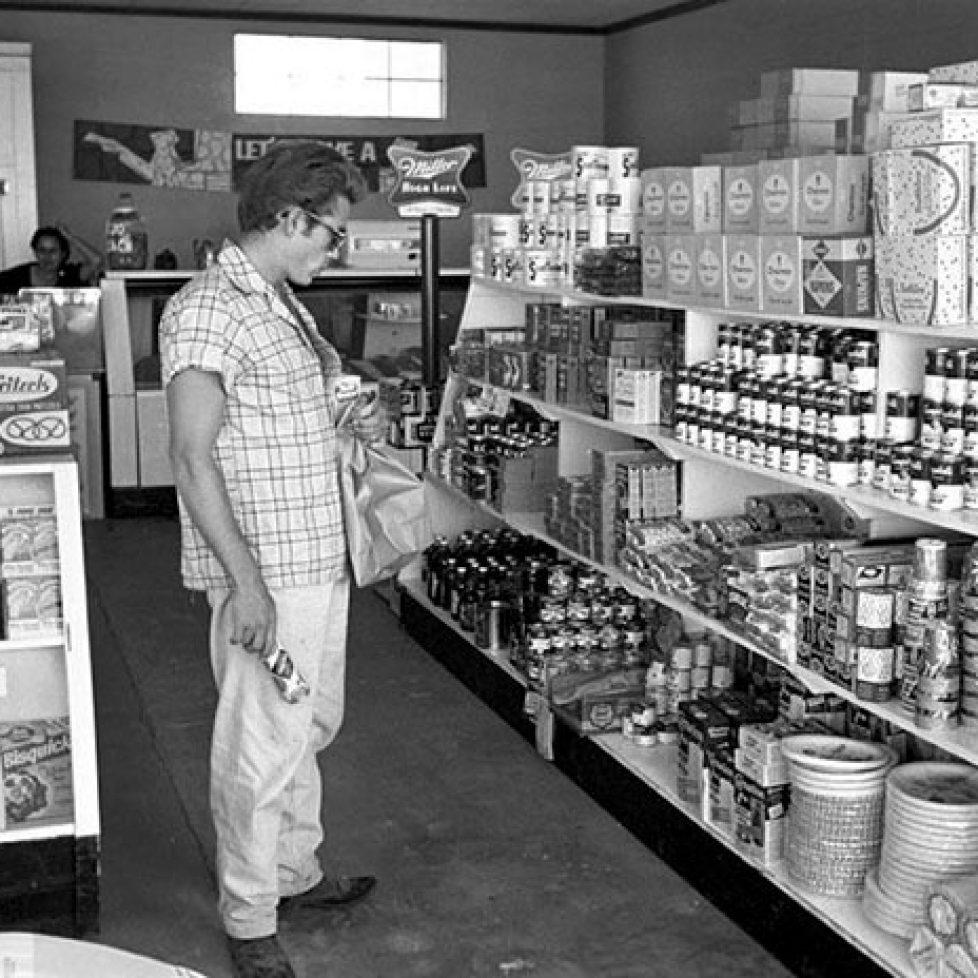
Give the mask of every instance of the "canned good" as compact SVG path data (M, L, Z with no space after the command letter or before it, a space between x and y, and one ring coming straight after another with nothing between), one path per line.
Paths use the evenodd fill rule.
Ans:
M898 444L916 441L918 434L918 418L920 407L919 396L906 390L888 391L886 395L884 433L885 437Z
M858 447L854 442L830 442L826 458L827 464L826 480L836 486L849 486L858 484L858 468L859 460Z
M931 469L932 454L920 449L915 451L911 459L909 495L908 500L911 504L925 508L930 505L932 492Z
M873 486L875 471L876 442L872 440L861 440L857 448L858 456L858 484L865 486Z
M932 487L930 497L930 508L942 511L954 511L964 508L965 483L964 474L965 462L960 456L940 455L933 459L930 467Z
M892 449L889 480L889 492L892 497L906 501L909 500L911 463L913 459L914 446L904 445L894 445Z
M943 403L963 407L967 399L968 381L967 377L969 356L971 351L967 349L947 350L944 359L944 392Z
M945 401L941 409L941 430L940 449L943 453L958 455L963 454L965 437L964 422L964 406Z
M863 391L873 391L877 388L879 351L877 342L870 340L856 340L849 346L846 359L849 386L856 390Z

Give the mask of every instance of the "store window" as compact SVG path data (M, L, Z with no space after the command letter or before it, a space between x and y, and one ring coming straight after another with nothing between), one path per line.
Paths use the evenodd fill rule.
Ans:
M268 114L282 116L308 116L445 119L445 43L314 36L235 34L234 41L235 112L239 114Z

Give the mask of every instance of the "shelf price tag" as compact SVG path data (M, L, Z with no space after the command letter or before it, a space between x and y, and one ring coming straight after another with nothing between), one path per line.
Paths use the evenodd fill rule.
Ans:
M431 152L426 152L404 146L391 145L387 152L395 171L396 181L388 196L389 202L395 207L402 218L431 216L438 217L459 217L463 206L469 205L469 196L461 182L461 175L472 154L472 147L468 145Z

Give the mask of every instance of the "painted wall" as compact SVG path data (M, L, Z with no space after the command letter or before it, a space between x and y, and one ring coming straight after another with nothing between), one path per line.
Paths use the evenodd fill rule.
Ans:
M370 134L480 132L485 136L488 188L472 190L472 207L459 219L440 222L443 265L467 265L471 211L511 210L509 199L517 180L508 152L517 145L545 152L562 152L575 142L599 142L604 135L603 46L602 38L535 34L446 31L441 35L448 43L449 118L441 123L237 116L232 111L232 36L235 31L328 34L439 39L432 30L374 29L200 19L4 11L0 20L0 39L32 42L39 207L41 223L62 221L87 240L101 247L105 220L121 189L132 189L149 228L151 255L167 247L176 253L183 268L192 266L191 242L196 236L218 239L235 230L235 195L197 192L74 180L72 176L73 123L76 119L283 134ZM384 197L376 194L357 209L358 217L385 219L396 216Z
M610 143L635 140L641 147L643 165L696 164L701 153L729 150L727 111L732 102L759 96L760 72L781 67L848 67L875 69L925 70L933 65L978 58L978 4L971 0L730 0L700 11L608 38L606 60L606 140Z

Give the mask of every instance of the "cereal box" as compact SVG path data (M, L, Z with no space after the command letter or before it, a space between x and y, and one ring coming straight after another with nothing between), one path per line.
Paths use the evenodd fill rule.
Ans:
M666 196L667 190L667 168L663 167L644 169L640 175L642 186L642 210L644 217L644 226L650 230L665 231L667 222Z
M875 308L874 287L874 239L870 236L802 236L803 313L839 316L872 316Z
M760 161L757 166L758 204L758 227L761 234L773 234L796 233L798 229L799 185L799 159L793 159Z
M725 236L721 234L699 234L694 236L695 283L693 300L695 304L711 307L725 307L725 271L726 261Z
M693 235L670 234L666 236L666 299L681 304L688 304L692 300L695 289L695 268L694 239Z
M861 155L824 155L801 158L799 165L799 231L810 234L865 233L869 230L869 158Z
M777 315L785 315L802 313L803 291L801 238L797 235L765 235L760 237L761 247L761 310Z
M726 235L726 305L731 309L750 311L760 311L760 238L756 235Z
M758 169L755 165L729 166L723 168L723 231L730 233L756 233L758 229Z
M52 719L41 719L24 722L0 723L0 774L2 778L4 803L0 826L6 830L39 825L52 825L74 820L74 801L72 785L70 727L67 717Z
M655 232L648 224L643 228L642 237L642 282L643 296L647 298L665 299L667 286L666 271L666 235Z

